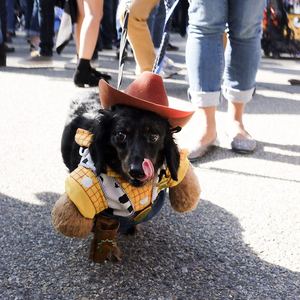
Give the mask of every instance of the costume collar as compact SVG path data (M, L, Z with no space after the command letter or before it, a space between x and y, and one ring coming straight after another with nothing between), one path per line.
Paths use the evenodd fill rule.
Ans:
M90 132L86 130L79 128L78 128L75 136L75 140L78 145L86 147L89 147L91 143L93 138L93 134Z
M122 176L111 169L111 168L107 166L107 174L109 177L122 178Z

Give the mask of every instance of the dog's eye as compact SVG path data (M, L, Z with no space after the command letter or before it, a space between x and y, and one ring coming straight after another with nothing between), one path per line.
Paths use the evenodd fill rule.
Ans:
M125 141L126 137L126 134L125 133L120 131L120 132L117 133L117 137L118 141L122 142Z
M149 136L149 141L153 143L158 141L159 137L159 135L157 134L151 133Z

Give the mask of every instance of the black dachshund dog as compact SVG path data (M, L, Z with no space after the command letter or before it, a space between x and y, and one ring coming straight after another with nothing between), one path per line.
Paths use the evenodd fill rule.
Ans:
M115 105L108 109L103 109L100 102L98 92L94 91L81 94L78 99L73 100L71 105L69 117L63 132L61 144L61 149L64 163L68 168L70 172L77 168L81 158L79 154L79 147L74 138L78 128L86 129L93 134L93 140L89 147L90 153L95 165L98 175L106 171L106 166L108 166L117 173L127 180L132 186L137 187L143 186L146 180L139 180L145 176L142 165L145 158L150 160L154 168L154 174L166 162L171 174L172 180L177 180L177 173L179 165L179 154L177 146L174 141L172 133L172 129L168 121L156 113L139 109L121 104Z
M194 209L197 205L201 191L197 177L194 172L193 167L187 159L188 150L179 150L173 138L173 133L177 131L188 122L193 113L170 108L161 77L155 74L145 72L123 92L116 90L103 81L99 85L99 92L92 89L81 93L72 101L67 121L62 134L61 149L63 160L70 172L70 176L66 179L66 191L56 203L52 212L54 227L65 236L70 237L85 238L94 228L94 237L91 247L90 257L94 262L101 263L107 258L119 260L120 252L115 242L116 233L125 231L134 234L136 226L154 217L160 210L164 202L167 188L169 188L169 197L172 208L179 213L185 213Z

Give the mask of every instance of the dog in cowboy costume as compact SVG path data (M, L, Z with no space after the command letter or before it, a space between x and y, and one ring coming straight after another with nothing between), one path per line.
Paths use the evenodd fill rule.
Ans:
M75 138L76 143L80 146L81 159L77 168L72 171L65 184L66 191L56 203L52 213L54 226L59 232L68 237L85 238L92 230L94 234L89 257L96 263L103 263L106 258L119 260L120 251L116 245L115 238L118 232L132 230L135 226L152 218L158 213L164 202L167 188L169 188L169 197L172 208L179 213L186 213L196 208L201 192L198 179L187 157L189 153L186 149L179 150L180 160L176 176L172 176L167 164L163 164L158 170L154 170L152 162L146 157L142 163L143 176L139 178L140 186L133 185L121 175L114 171L110 166L106 166L105 172L98 172L94 162L96 158L92 156L90 146L93 142L94 134L84 129L78 128ZM103 80L99 81L99 95L103 109L110 109L115 105L120 104L155 113L167 120L174 132L186 125L195 111L183 111L171 108L170 109L162 78L158 75L149 72L145 72L122 92L112 87Z

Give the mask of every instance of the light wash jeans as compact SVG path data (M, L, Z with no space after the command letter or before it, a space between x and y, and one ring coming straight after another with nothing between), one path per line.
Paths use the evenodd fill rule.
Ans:
M189 84L188 96L192 103L200 107L216 106L220 103L222 79L224 80L223 85L223 96L229 101L239 103L246 103L251 100L255 89L255 78L259 66L261 55L261 24L263 16L263 11L265 7L265 0L190 0L189 15L189 30L186 48L186 60L188 72ZM223 35L225 29L228 35L228 39L226 49L224 54Z

